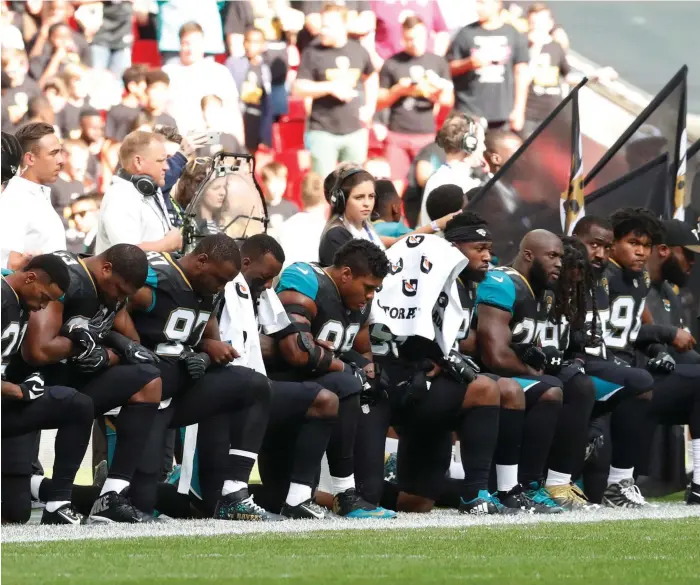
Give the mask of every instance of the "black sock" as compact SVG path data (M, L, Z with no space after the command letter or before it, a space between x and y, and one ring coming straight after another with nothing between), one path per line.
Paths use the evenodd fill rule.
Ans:
M576 375L564 384L564 401L557 425L557 429L548 460L548 467L554 471L576 475L582 470L585 455L585 450L588 438L588 427L595 400L595 391L593 383L590 377L582 375Z
M463 480L461 480L450 478L445 478L444 488L442 493L435 504L438 507L457 509L459 508L461 501L460 501L463 494L464 486Z
M515 465L519 462L525 416L525 410L518 410L501 408L499 416L499 431L497 444L494 456L494 463L500 465Z
M260 450L267 427L270 403L269 396L267 400L257 401L250 406L243 409L232 412L230 416L230 449L252 454L256 457ZM248 483L250 474L255 461L254 457L243 455L229 454L229 470L232 475L226 479Z
M493 455L497 444L500 406L475 406L468 408L462 412L456 431L460 441L460 451L465 474L463 495L466 501L476 498L480 490L487 490L489 477Z
M384 481L379 504L383 508L396 511L397 507L398 497L400 492L396 484Z
M158 403L135 403L122 406L115 422L117 437L117 441L109 471L109 478L122 479L130 482L150 434L150 430L158 410Z
M314 486L316 474L329 442L333 427L336 422L335 418L306 418L297 435L294 451L292 469L289 482L310 486Z
M177 486L163 482L157 484L157 509L159 513L174 518L180 519L193 517L189 499L189 495L181 494L177 491Z
M213 416L205 420L199 425L197 439L197 456L201 495L204 502L204 509L213 511L216 504L220 498L223 484L226 479L233 479L234 474L232 466L235 460L229 453L230 435L230 413L224 412L217 416ZM244 477L243 481L247 483L248 477L245 470L238 469L237 473ZM247 470L248 476L255 460L251 459Z
M355 394L340 400L337 419L333 428L327 449L327 454L330 476L340 478L348 477L353 474L355 438L360 414L361 413L359 395Z
M640 450L645 443L644 438L647 432L647 427L645 423L648 419L651 408L651 400L637 399L628 399L618 405L611 415L610 428L610 433L612 445L612 466L621 469L628 469L634 467L640 456Z
M544 469L557 426L557 421L560 414L562 403L557 401L540 400L526 413L523 428L523 436L520 454L519 473L519 480L522 485L527 487L530 482L539 482L543 477Z

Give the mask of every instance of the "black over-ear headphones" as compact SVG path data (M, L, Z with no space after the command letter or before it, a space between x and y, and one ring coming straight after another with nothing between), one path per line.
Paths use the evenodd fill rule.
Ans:
M153 178L147 175L133 175L129 173L122 168L117 171L117 176L132 183L139 193L146 197L154 196L158 190L158 186L153 179Z
M342 187L343 183L351 176L363 170L362 168L350 168L339 173L337 177L334 185L330 192L329 201L331 208L334 213L341 214L344 212L346 205L346 197Z
M479 141L478 134L478 126L470 116L466 116L468 125L467 130L462 139L462 149L465 153L470 154L474 153L478 146Z

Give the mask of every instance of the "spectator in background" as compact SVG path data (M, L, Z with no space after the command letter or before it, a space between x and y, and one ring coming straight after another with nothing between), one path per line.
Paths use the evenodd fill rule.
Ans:
M131 50L133 43L133 1L119 2L110 2L101 2L102 10L101 25L92 38L90 48L91 48L92 66L97 69L109 69L117 78L121 78L124 73L131 65Z
M62 220L51 204L51 198L49 185L55 182L63 165L64 154L59 140L52 126L44 123L32 123L24 126L15 135L22 149L23 155L19 174L10 179L0 198L0 247L3 251L3 260L8 263L1 268L15 269L23 261L24 255L35 255L66 249L65 231Z
M271 146L272 113L270 100L272 75L269 66L262 60L266 49L265 37L262 31L252 27L246 31L244 41L244 57L229 57L226 64L236 84L240 98L240 102L245 134L245 145L249 152L253 153L257 150L260 143Z
M261 168L261 186L267 206L268 216L270 220L268 233L274 237L277 237L278 230L284 222L299 211L298 207L292 202L284 198L287 188L288 168L280 162L273 161Z
M51 107L55 114L57 124L61 118L62 112L67 102L67 90L65 84L62 79L58 77L47 79L43 89L43 93L50 103Z
M457 112L450 115L445 121L436 138L437 143L445 151L446 161L427 181L424 191L418 225L423 226L428 225L431 220L427 213L426 205L427 199L431 192L440 185L453 184L461 188L463 193L479 185L480 180L474 177L474 169L480 167L483 161L484 145L484 129L478 121L463 114Z
M105 131L108 138L117 142L121 142L129 132L133 122L147 101L146 92L147 88L146 79L147 66L139 64L126 69L122 76L125 92L120 103L109 109L106 118L106 127Z
M377 180L375 183L375 204L373 225L379 235L394 238L398 238L410 232L411 231L402 220L402 201L392 181L388 180Z
M67 96L66 105L60 113L58 120L58 124L61 130L62 137L67 138L76 138L80 136L80 113L87 106L88 86L86 79L86 70L80 65L73 64L66 67L62 77L67 89Z
M105 143L104 134L104 122L99 111L93 108L85 108L80 115L80 138L87 146L89 153L87 169L87 180L93 187L98 185L102 176L102 151Z
M101 195L97 192L90 192L92 193L81 195L71 202L70 209L70 213L69 218L72 226L66 232L68 251L75 253L81 253L94 254L95 242L97 233L99 206Z
M311 154L313 171L324 177L333 170L338 162L347 161L362 164L367 157L368 141L368 132L365 126L371 122L375 110L378 87L378 79L367 51L354 40L349 40L347 34L347 11L343 6L328 5L323 9L320 42L312 44L303 53L294 88L294 95L313 99L306 137L307 147ZM364 84L364 106L358 89L360 79Z
M198 157L188 161L180 177L170 192L170 198L172 201L172 208L170 211L170 217L172 225L176 227L181 227L183 223L184 212L190 204L199 186L205 179L211 168L212 160L210 157Z
M81 64L81 59L74 38L72 30L68 24L62 22L51 25L48 35L48 42L40 55L30 57L30 73L38 82L41 87L46 79L62 74L66 66L73 64Z
M80 140L67 139L63 141L64 163L57 179L51 186L51 201L54 208L59 215L65 219L68 215L66 210L70 207L71 203L86 192L85 185L87 171L89 152L85 143Z
M14 12L9 9L7 1L3 0L0 4L0 41L2 50L13 50L11 49L21 50L25 50L24 42L21 31L21 18Z
M376 20L369 1L356 1L350 0L335 2L335 4L345 7L347 12L348 37L358 40L373 32L376 26ZM291 6L304 14L304 27L297 36L297 45L301 53L308 46L321 34L322 24L322 14L325 2L312 0L313 1L304 0L298 1L292 0Z
M202 98L201 103L201 109L205 124L206 129L219 133L219 142L214 144L209 144L201 146L197 151L197 156L212 156L221 151L236 153L245 153L246 151L235 134L236 129L233 124L231 119L224 107L223 101L217 95L207 95Z
M237 2L229 2L227 6L226 17L224 24L224 31L227 51L231 58L237 59L244 56L245 52L244 45L245 35L248 30L255 27L255 17L252 3L248 0L244 0Z
M370 7L376 16L376 32L375 41L377 54L383 59L387 59L402 50L403 32L402 28L404 20L410 16L418 16L425 25L430 35L429 50L438 55L444 56L448 47L450 36L438 2L433 1L417 0L401 0L397 2L388 2L381 0L373 0Z
M31 97L28 104L27 112L21 123L25 124L33 122L43 122L51 125L57 130L55 122L56 122L56 115L52 108L51 103L44 95Z
M387 158L376 156L366 160L362 167L372 175L376 179L391 179L391 167Z
M34 79L28 76L29 66L26 51L17 49L3 49L0 59L2 71L6 74L10 87L5 90L2 97L2 130L6 132L13 132L27 112L28 103L31 98L41 94L41 89Z
M176 122L174 118L166 112L167 107L170 101L170 78L162 69L155 69L147 72L145 77L146 87L146 93L145 108L147 112L153 119L154 126L168 126L172 127L176 126Z
M403 192L411 162L422 148L435 140L435 112L441 106L451 107L454 102L453 88L448 65L444 58L432 53L427 53L427 28L419 16L409 16L402 22L404 50L386 60L380 72L380 88L377 106L378 111L389 107L390 114L386 144L386 155L391 167L391 177L398 192Z
M278 240L285 253L285 267L296 262L317 262L320 240L325 226L329 211L329 207L324 195L322 178L316 173L308 172L303 179L301 186L301 197L303 209L290 217L281 225L278 231Z
M172 100L170 112L176 120L178 129L182 133L194 130L201 130L204 126L204 120L201 114L201 101L204 96L215 95L219 97L235 130L233 134L240 143L244 142L243 126L239 105L239 96L234 81L225 66L205 58L205 38L202 27L196 22L188 22L180 28L180 41L181 45L179 60L162 68L169 75Z
M490 130L486 133L485 140L484 158L488 166L488 174L485 178L486 181L497 172L513 155L522 145L523 141L518 134L509 131L501 130Z
M408 175L408 185L403 195L403 208L405 216L409 226L414 228L418 221L424 189L428 180L439 167L446 163L446 155L444 151L436 142L432 142L419 151L416 157L412 162Z
M459 186L450 184L445 184L437 187L429 194L426 203L426 212L430 221L435 221L450 214L457 212L464 208L467 202L467 198L465 193Z
M454 84L457 109L466 114L475 114L486 118L490 128L507 127L517 132L522 130L524 124L528 85L529 81L527 43L525 36L509 24L505 24L501 17L501 0L477 0L477 10L479 21L463 28L454 39L447 55Z

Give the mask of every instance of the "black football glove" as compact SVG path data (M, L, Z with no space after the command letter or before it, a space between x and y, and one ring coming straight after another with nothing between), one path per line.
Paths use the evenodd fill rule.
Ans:
M93 336L98 343L104 339L111 330L117 314L121 307L118 305L114 310L109 313L106 317L101 314L101 312L96 315L87 322L87 329Z
M107 345L115 350L128 364L154 364L160 361L159 357L149 349L121 334L115 331L110 331L105 336L104 341Z
M38 372L34 372L18 385L22 392L22 401L29 401L37 399L44 395L45 387L45 383L42 374Z
M420 361L416 364L416 368L409 379L401 382L396 387L397 391L401 393L401 402L403 407L411 407L419 404L429 391L427 374L435 368L435 364L429 360L425 359Z
M74 352L73 359L79 360L91 354L99 344L99 340L89 330L86 325L75 324L70 326L64 325L60 328L59 335L69 338L74 346Z
M546 361L544 371L547 374L556 376L562 369L564 362L564 353L557 348L552 346L547 346L540 348L546 357Z
M536 370L540 371L544 370L547 360L545 353L539 347L528 344L513 344L512 349L524 364Z
M674 371L676 367L676 363L673 357L666 352L661 352L647 362L647 369L652 372L665 373L669 373Z
M374 362L374 378L367 377L369 388L363 389L360 397L361 405L374 406L387 397L387 391L390 385L390 381L388 375L379 364Z
M447 373L451 375L456 381L468 385L475 380L480 369L471 359L461 354L457 350L452 350L440 363L441 368Z
M356 364L353 362L345 362L343 372L351 374L355 376L360 382L362 389L362 393L366 393L371 392L372 386L369 381L366 372Z
M190 376L195 381L205 375L206 371L211 364L211 361L207 353L199 353L191 351L186 351L181 354L180 359L185 362L185 365Z
M90 351L79 355L72 358L72 362L76 368L85 373L95 373L105 368L109 367L109 355L107 349L101 345L97 345Z

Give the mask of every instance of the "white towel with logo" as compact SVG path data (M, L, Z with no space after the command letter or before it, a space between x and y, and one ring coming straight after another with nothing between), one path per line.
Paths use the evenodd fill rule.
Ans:
M390 271L373 301L370 322L384 324L395 337L417 335L436 341L445 355L451 350L463 320L456 279L469 262L456 247L442 238L434 235L413 235L402 239L385 251L391 263Z

